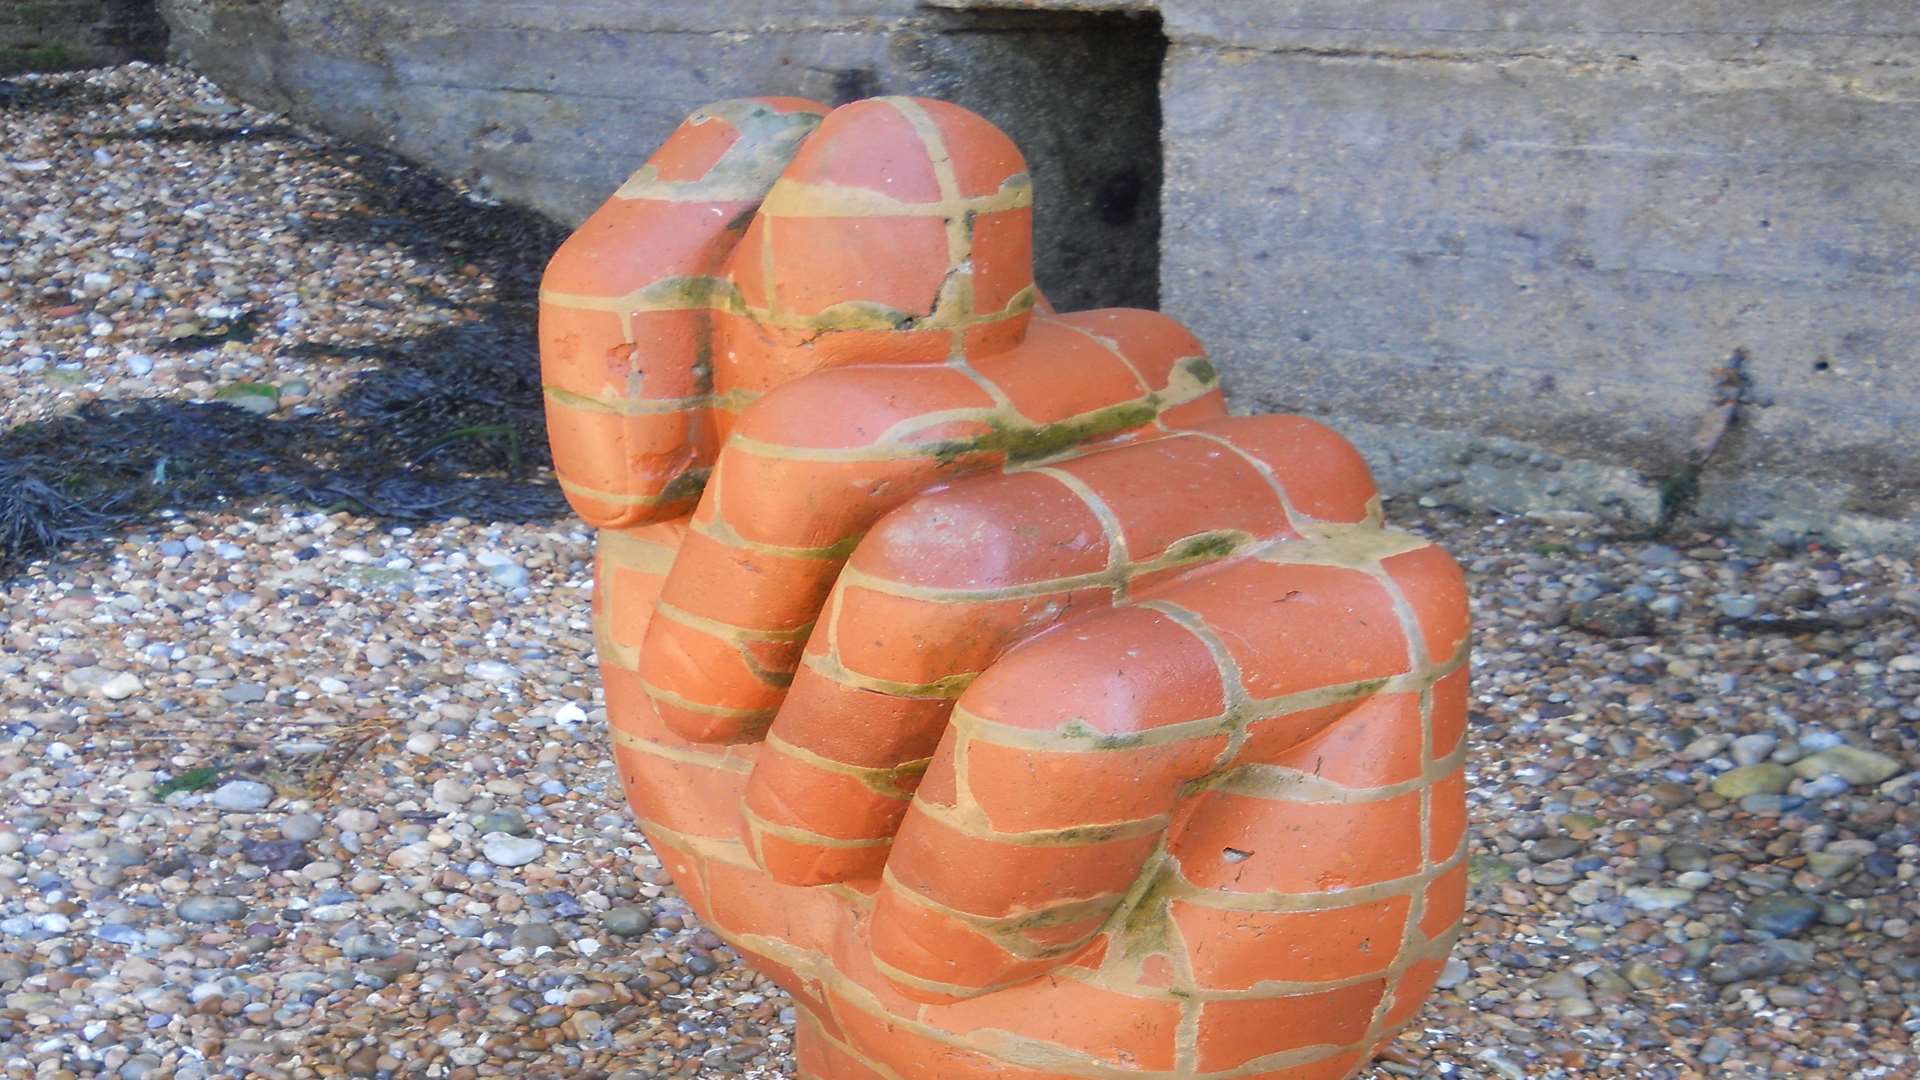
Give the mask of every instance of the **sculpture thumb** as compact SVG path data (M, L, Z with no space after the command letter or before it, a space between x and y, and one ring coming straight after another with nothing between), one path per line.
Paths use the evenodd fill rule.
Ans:
M822 104L797 98L750 98L718 102L693 113L640 169L565 242L548 264L540 289L540 351L555 472L572 506L588 523L603 528L623 528L684 516L696 502L719 443L711 358L714 311L733 307L737 296L720 271L758 206L827 109Z

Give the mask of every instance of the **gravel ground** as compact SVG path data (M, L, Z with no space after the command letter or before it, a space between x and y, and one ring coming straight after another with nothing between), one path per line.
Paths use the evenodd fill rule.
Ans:
M10 429L0 437L0 519L61 511L97 538L16 532L0 596L0 1007L0 1069L8 1077L788 1076L790 1003L696 924L629 822L606 754L587 616L591 536L552 501L538 429L528 302L551 231L413 172L233 103L185 72L136 66L0 85L0 388ZM1743 545L1704 534L1633 540L1576 513L1541 521L1465 513L1395 502L1398 520L1444 540L1471 570L1478 614L1472 780L1474 885L1467 932L1428 1010L1374 1077L1920 1077L1920 587L1912 560ZM85 476L46 474L60 452L86 463Z

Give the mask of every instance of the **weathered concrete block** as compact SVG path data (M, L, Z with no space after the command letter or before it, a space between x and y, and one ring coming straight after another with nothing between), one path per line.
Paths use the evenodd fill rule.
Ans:
M1736 15L1698 4L1496 4L1491 11L1417 2L1351 5L1169 3L1163 302L1206 340L1251 408L1296 410L1367 425L1380 436L1368 450L1431 480L1457 474L1467 499L1524 509L1612 500L1615 509L1651 513L1660 483L1696 469L1695 436L1716 395L1717 370L1741 349L1751 384L1737 421L1700 474L1701 506L1721 520L1811 525L1824 515L1911 516L1920 492L1920 373L1906 357L1920 325L1920 179L1910 158L1920 139L1914 68L1883 62L1915 40L1896 3L1844 5L1837 13L1784 3L1745 4ZM1863 540L1885 534L1870 521L1837 524ZM1561 468L1569 456L1606 466L1599 471Z

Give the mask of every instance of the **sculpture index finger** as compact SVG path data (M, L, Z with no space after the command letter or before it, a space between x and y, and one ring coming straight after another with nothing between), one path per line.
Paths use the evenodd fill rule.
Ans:
M1241 555L1276 539L1302 540L1300 530L1365 525L1378 516L1371 482L1353 450L1329 430L1295 417L1241 417L1191 425L1157 439L1100 448L1042 466L966 479L891 511L869 531L835 584L757 760L744 811L754 856L778 881L817 884L877 876L915 786L941 740L954 699L1008 650L1062 622L1080 619L1205 564ZM1143 475L1163 478L1149 487L1138 482Z
M1257 459L1232 451L1231 435L1269 422L1242 418L1157 439L1106 447L1043 466L971 478L916 499L882 518L866 536L834 587L756 765L745 808L756 857L780 881L815 884L877 874L919 776L939 743L954 699L1008 650L1060 623L1124 602L1131 591L1294 532L1278 489L1265 482ZM1169 478L1149 490L1137 484L1143 474Z

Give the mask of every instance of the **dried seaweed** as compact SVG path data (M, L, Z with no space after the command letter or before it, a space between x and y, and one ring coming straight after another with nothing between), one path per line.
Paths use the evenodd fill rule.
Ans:
M91 503L68 494L59 483L51 483L29 468L29 463L0 457L0 570L4 570L9 554L46 551L93 536L122 519L114 511L116 499L110 496Z

